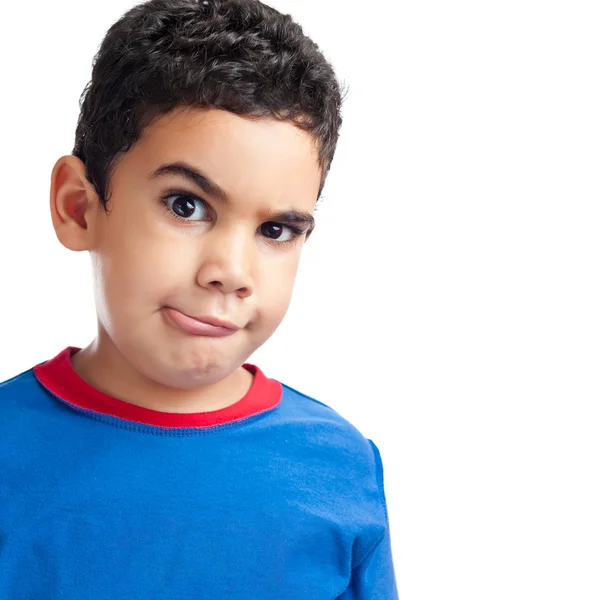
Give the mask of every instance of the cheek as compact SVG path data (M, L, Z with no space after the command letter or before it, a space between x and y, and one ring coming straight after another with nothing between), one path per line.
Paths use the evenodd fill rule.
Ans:
M271 326L277 326L285 315L288 309L291 300L297 269L297 263L288 265L283 269L277 269L276 274L273 272L264 273L257 287L257 291L260 296L260 303L264 317L269 321Z
M98 254L95 264L96 288L103 296L106 304L112 311L122 313L132 312L144 305L154 307L162 300L167 292L188 279L182 279L187 267L189 279L189 266L186 266L182 256L178 256L177 251L155 238L152 244L137 242L134 237L124 241L106 245L106 250Z

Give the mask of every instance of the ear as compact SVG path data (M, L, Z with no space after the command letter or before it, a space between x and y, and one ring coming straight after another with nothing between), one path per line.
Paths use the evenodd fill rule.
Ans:
M93 245L93 225L98 212L101 207L99 197L85 175L85 165L78 157L71 155L60 157L53 169L51 179L50 204L53 225L58 239L66 248L76 251L90 250Z

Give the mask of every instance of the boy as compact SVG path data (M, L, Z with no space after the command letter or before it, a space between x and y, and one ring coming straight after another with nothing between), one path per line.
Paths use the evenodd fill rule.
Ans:
M314 44L290 18L254 0L151 0L130 10L108 31L95 60L91 82L84 92L73 154L58 160L51 175L51 214L56 234L65 248L91 253L99 330L96 338L86 349L71 348L0 386L0 599L212 599L392 599L397 598L380 454L375 446L332 409L269 377L245 360L272 335L287 311L302 246L314 228L313 213L335 151L340 124L341 91L332 69Z

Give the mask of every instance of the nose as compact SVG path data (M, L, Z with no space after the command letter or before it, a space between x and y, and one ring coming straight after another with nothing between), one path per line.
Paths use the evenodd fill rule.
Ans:
M234 224L228 227L216 226L203 236L203 244L201 250L201 261L196 278L199 285L208 289L217 288L224 293L236 293L241 297L250 296L253 292L254 285L252 277L255 248L255 235L239 224Z

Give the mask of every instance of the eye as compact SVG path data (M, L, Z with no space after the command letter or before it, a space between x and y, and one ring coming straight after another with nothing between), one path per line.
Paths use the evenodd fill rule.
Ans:
M278 242L279 243L290 243L303 233L301 230L288 225L284 225L276 222L268 222L261 225L261 232L268 238ZM283 240L282 237L282 231L283 233Z
M181 194L171 194L164 199L164 203L177 219L188 221L201 221L205 217L206 207L205 203L198 198L189 195Z

